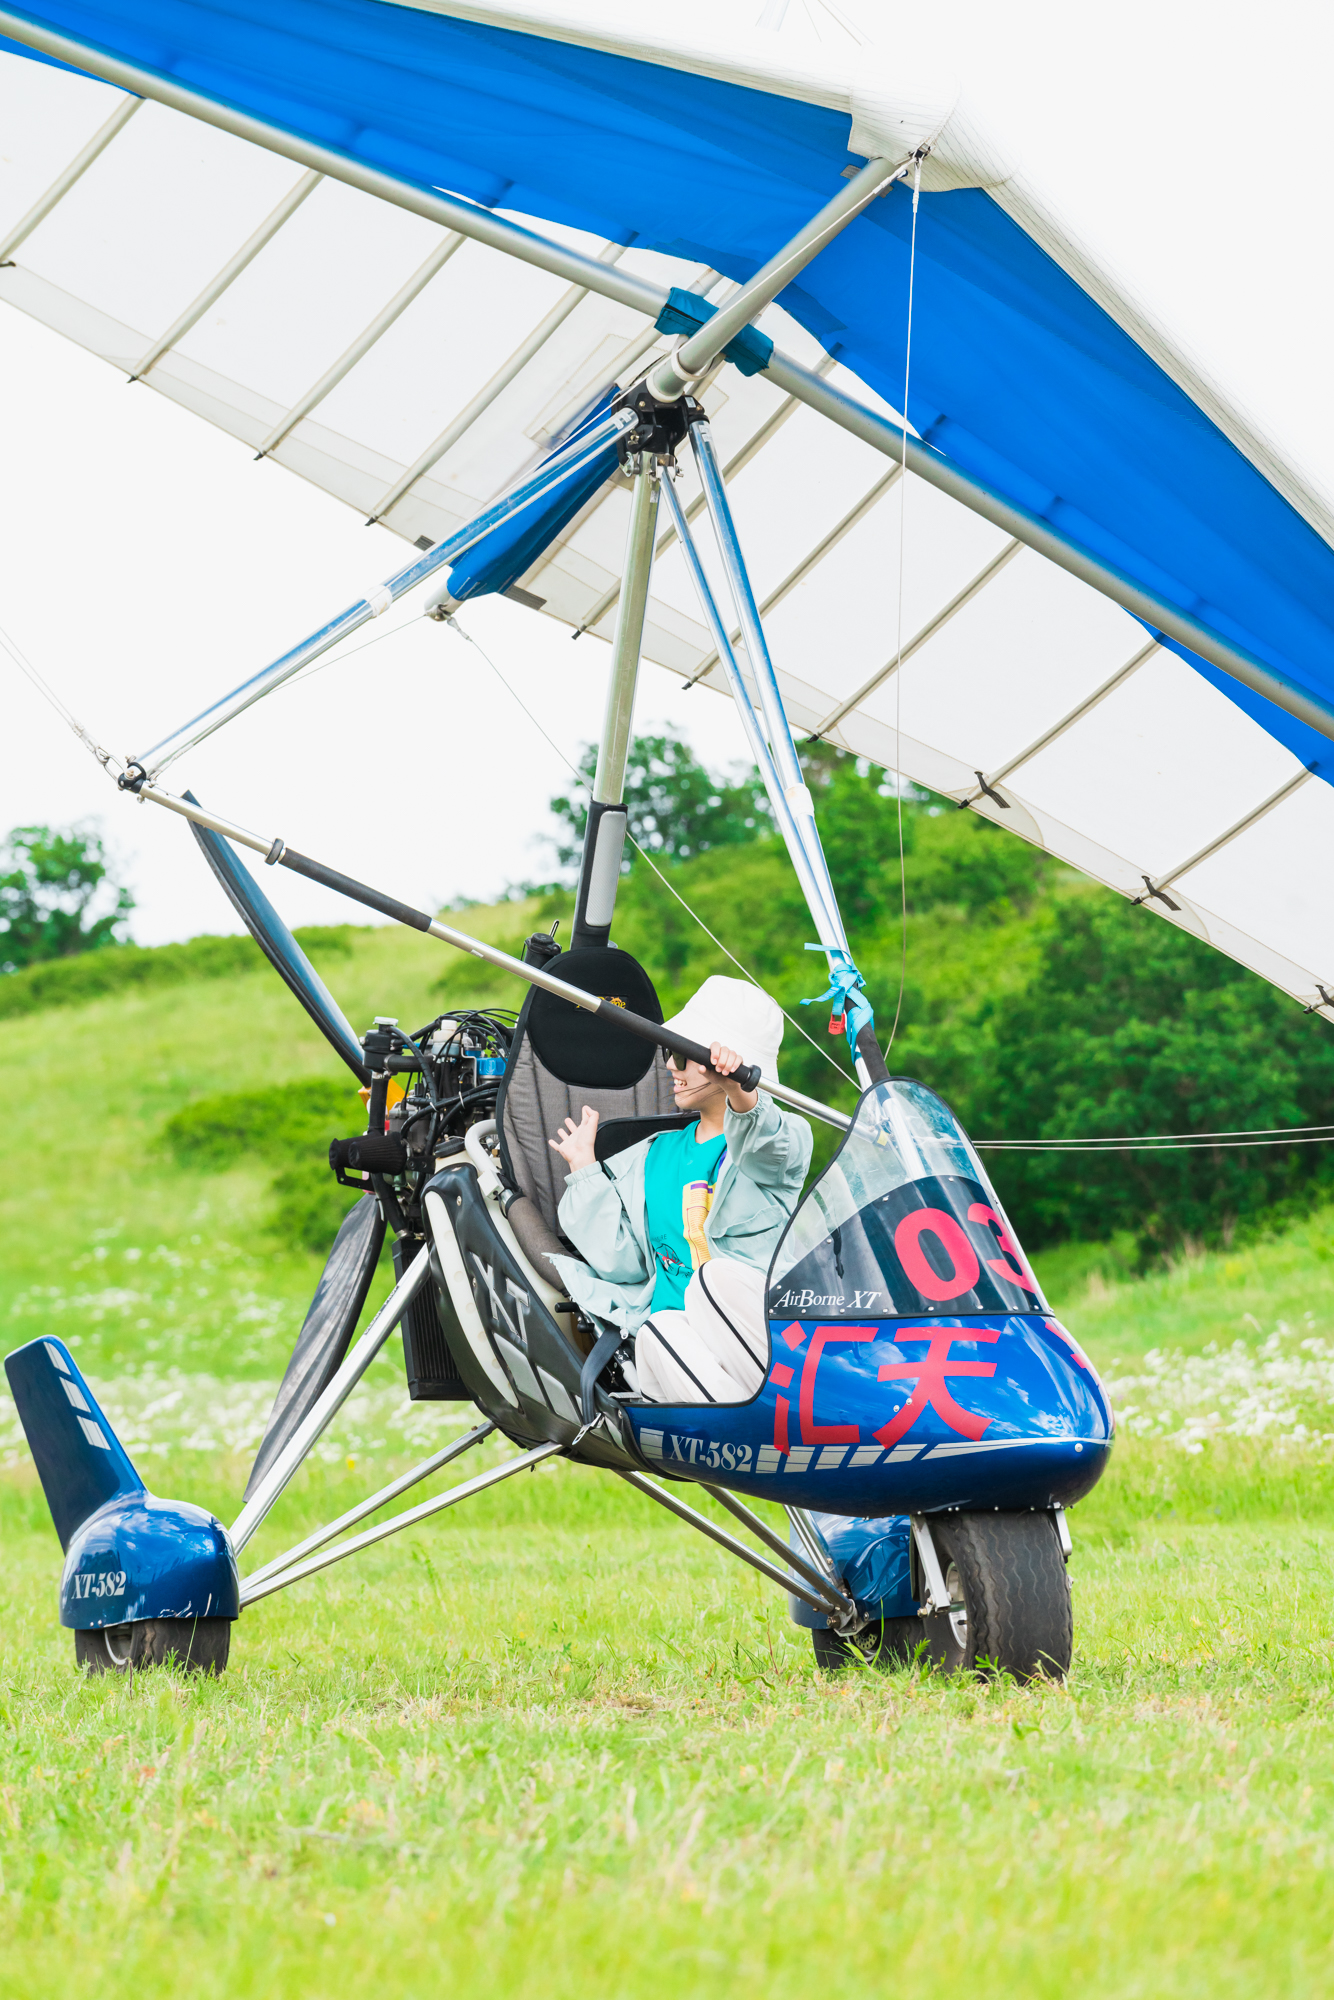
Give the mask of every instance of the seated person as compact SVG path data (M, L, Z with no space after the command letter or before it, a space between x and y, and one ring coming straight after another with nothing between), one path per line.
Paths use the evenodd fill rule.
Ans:
M599 1164L594 1155L598 1113L586 1106L578 1125L570 1118L551 1144L571 1168L557 1214L561 1229L588 1262L552 1256L576 1304L635 1336L635 1364L641 1394L648 1400L673 1404L742 1402L757 1392L768 1364L768 1330L765 1291L769 1263L801 1191L812 1153L811 1127L761 1091L744 1091L728 1079L745 1062L760 1064L762 1080L777 1082L776 1061L784 1027L781 1011L767 995L742 980L712 976L667 1026L709 1047L713 1074L700 1064L670 1057L677 1110L694 1114L694 1122L677 1131L658 1133Z

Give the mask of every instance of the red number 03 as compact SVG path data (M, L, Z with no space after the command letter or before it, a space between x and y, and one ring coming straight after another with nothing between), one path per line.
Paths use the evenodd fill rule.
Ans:
M943 1209L927 1208L904 1217L895 1231L895 1249L905 1273L921 1296L939 1302L951 1300L973 1290L981 1277L979 1261L967 1236L957 1221ZM927 1260L920 1239L925 1233L934 1236L951 1266L949 1276L941 1276Z
M986 1260L989 1268L1001 1278L1019 1286L1036 1296L1038 1292L1036 1280L1027 1265L1019 1246L1009 1232L1003 1218L990 1206L975 1202L969 1207L968 1220L994 1231L996 1246L1001 1253L1001 1257Z
M979 1282L981 1267L977 1253L961 1225L946 1211L927 1207L903 1218L895 1232L894 1247L905 1274L921 1296L936 1302L946 1302L973 1291ZM1002 1217L988 1205L974 1202L968 1210L968 1221L981 1226L1000 1256L985 1259L988 1268L1000 1278L1035 1295L1038 1287ZM928 1261L921 1242L923 1235L931 1235L951 1267L944 1276Z

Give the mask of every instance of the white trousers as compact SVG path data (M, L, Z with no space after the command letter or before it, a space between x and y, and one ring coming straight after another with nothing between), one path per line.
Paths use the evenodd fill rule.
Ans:
M756 1393L767 1369L769 1338L766 1309L766 1272L735 1260L717 1258L708 1261L695 1272L686 1290L684 1309L655 1312L638 1330L634 1355L642 1394L651 1401L677 1405L744 1402Z

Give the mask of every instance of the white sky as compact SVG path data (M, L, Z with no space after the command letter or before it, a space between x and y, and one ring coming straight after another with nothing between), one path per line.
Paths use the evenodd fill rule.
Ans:
M1326 147L1334 10L1290 1L1265 8L1125 0L1114 6L1020 0L1006 8L960 0L931 13L842 0L838 9L888 56L915 62L925 33L1079 236L1319 484L1334 489L1334 401L1326 390L1331 302ZM402 565L406 546L287 473L12 311L0 313L5 448L0 463L0 620L93 731L121 752L149 743ZM378 625L411 629L271 700L191 758L185 776L220 809L417 903L488 894L544 865L545 800L564 783L564 767L467 647L406 602ZM133 932L145 944L236 925L183 826L123 800L15 671L0 657L5 753L0 784L0 831L16 823L97 817L139 902ZM598 730L608 649L509 604L487 598L464 617L556 740L570 751ZM636 726L673 721L716 763L741 755L741 736L729 706L646 666ZM288 876L265 883L292 923L364 920L352 907ZM815 20L827 55L846 53L848 42L815 0L791 0L783 38L801 42ZM723 0L711 13L742 29L760 14L760 0Z

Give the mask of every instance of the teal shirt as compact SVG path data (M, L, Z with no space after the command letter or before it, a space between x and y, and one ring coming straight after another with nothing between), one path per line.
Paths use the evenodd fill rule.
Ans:
M711 1256L704 1229L726 1148L725 1136L701 1144L696 1140L697 1121L678 1131L656 1134L649 1145L645 1165L645 1220L656 1273L650 1310L682 1309L686 1288L695 1270Z

